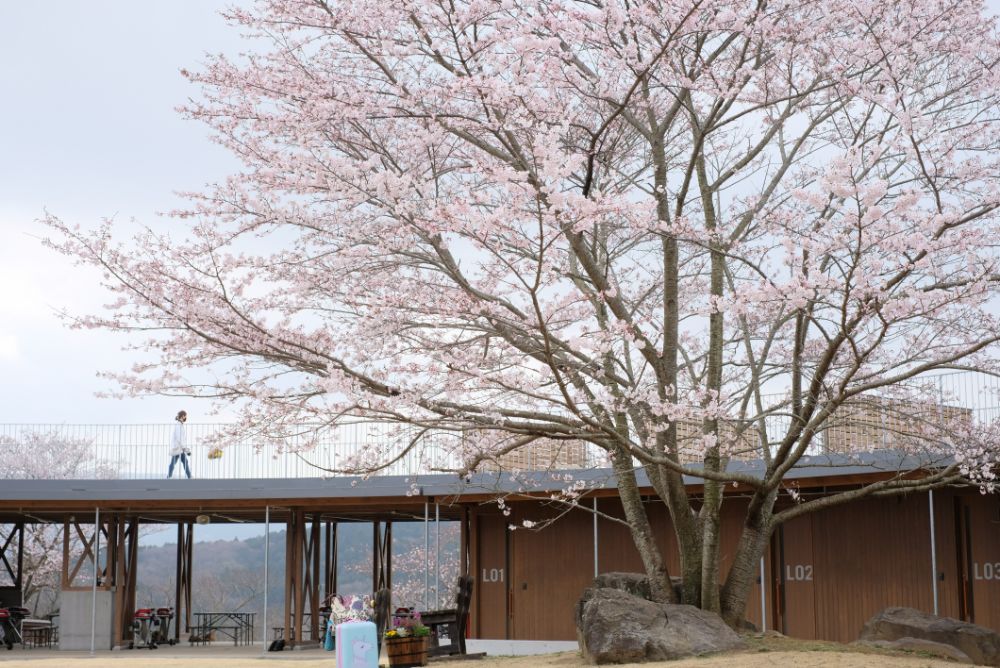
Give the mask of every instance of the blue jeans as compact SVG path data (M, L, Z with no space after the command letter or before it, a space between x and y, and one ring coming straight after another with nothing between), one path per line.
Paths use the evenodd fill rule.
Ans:
M186 452L178 455L173 455L169 467L168 474L168 478L172 478L174 467L179 459L182 464L187 478L190 479L191 475Z

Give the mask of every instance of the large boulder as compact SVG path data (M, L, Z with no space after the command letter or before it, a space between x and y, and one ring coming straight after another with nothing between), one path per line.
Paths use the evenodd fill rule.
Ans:
M604 588L617 589L646 600L652 600L650 580L645 574L624 572L608 572L597 575L594 579L592 587L597 588Z
M576 622L579 645L584 657L592 663L603 664L670 660L742 648L744 641L718 616L691 606L655 603L617 588L592 588L586 590L576 608Z
M595 577L592 586L594 588L610 588L622 590L632 595L648 600L653 600L651 584L648 576L640 573L622 572L606 572ZM679 577L671 576L670 580L675 599L679 601L683 598L683 580ZM757 627L749 621L744 619L739 626L739 631L757 633Z
M865 625L860 636L860 641L896 641L903 638L912 638L932 641L953 647L961 651L978 665L1000 666L1000 635L988 628L950 618L940 617L910 608L900 607L891 607L883 610L871 618Z
M608 572L596 576L591 587L598 588L609 588L618 589L647 600L652 600L652 590L649 577L643 573L620 572ZM682 579L678 577L670 577L676 600L680 600L682 596Z

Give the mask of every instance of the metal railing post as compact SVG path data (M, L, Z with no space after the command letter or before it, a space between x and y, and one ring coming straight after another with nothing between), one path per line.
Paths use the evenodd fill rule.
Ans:
M270 527L269 506L265 506L265 538L264 545L265 549L264 562L264 586L262 630L263 638L263 652L266 654L268 647L268 637L267 633L268 627L267 619L268 605L268 589L269 567L269 549Z
M92 588L92 611L91 642L90 655L94 657L96 646L96 613L97 601L96 601L99 572L100 538L100 515L99 508L95 508L95 523L94 527L95 535L95 548L93 560L94 570Z

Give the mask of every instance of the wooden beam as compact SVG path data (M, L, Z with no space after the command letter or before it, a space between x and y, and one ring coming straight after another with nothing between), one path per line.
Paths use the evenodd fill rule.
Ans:
M23 582L24 522L12 524L10 532L5 538L0 531L0 540L2 544L0 548L0 563L10 580L14 588L21 589ZM13 551L15 538L17 539L16 552Z
M75 520L64 523L63 568L62 579L63 589L75 591L90 591L93 585L76 585L75 580L85 562L91 563L97 572L100 567L93 549L97 535L101 530L101 526L95 526L93 534L89 536L85 535L79 523ZM75 559L72 554L71 545L72 541L70 528L71 523L81 544L81 552ZM102 581L97 588L104 590L108 589L109 585Z

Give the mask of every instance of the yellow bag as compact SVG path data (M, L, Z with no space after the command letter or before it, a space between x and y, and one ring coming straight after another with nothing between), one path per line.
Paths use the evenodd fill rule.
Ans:
M218 447L214 447L209 451L208 455L208 459L215 460L221 458L223 454L222 448Z

